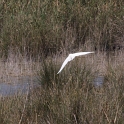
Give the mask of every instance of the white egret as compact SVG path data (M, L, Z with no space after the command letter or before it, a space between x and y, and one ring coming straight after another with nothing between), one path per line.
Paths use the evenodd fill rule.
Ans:
M80 52L76 53L70 54L68 56L63 63L60 69L57 74L59 74L68 62L72 60L77 56L86 55L86 54L95 53L93 52Z

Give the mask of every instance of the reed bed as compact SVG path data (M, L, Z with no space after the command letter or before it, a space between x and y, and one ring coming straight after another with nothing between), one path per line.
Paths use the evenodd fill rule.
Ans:
M0 2L0 78L6 82L12 76L33 75L37 74L40 87L31 90L25 94L17 94L5 97L0 96L0 124L45 124L110 124L124 124L124 95L123 91L124 87L124 52L123 54L124 42L124 1L122 0L78 0L79 1L73 0L37 0L33 1L11 0L8 1L2 0ZM57 73L62 63L69 53L77 52L78 51L96 51L95 54L77 58L71 63L70 62L58 76ZM94 86L94 79L99 76L104 76L104 84L100 87Z
M42 65L38 74L39 83L41 86L32 90L26 94L5 97L1 97L0 108L1 109L0 116L0 123L2 124L7 123L12 124L16 123L23 124L27 123L58 124L79 124L84 123L89 124L93 123L104 124L109 124L113 123L117 124L124 123L123 117L124 113L124 108L123 104L124 100L124 95L123 91L124 87L124 76L123 51L121 51L117 53L116 52L117 58L112 59L109 55L109 59L106 53L97 53L83 57L75 58L75 60L69 63L59 75L56 75L60 67L64 57L47 59L42 62ZM100 87L95 87L93 83L96 76L99 76L99 74L104 76L104 84Z
M8 57L6 60L4 57L0 59L0 82L9 83L15 83L10 80L15 78L19 79L20 77L24 77L29 76L34 77L36 76L36 72L40 69L41 65L41 60L39 59L36 60L38 61L33 60L31 57L29 58L25 56L22 56L19 52L19 54L11 52L10 52Z
M6 1L1 0L0 3L0 56L7 58L9 53L9 49L13 49L14 52L19 51L23 55L31 56L33 58L43 54L47 55L52 52L52 53L63 52L71 52L75 49L82 49L83 51L88 50L89 46L91 47L90 50L95 50L93 49L102 50L108 50L119 49L123 47L124 35L123 37L124 31L124 11L123 4L124 4L123 0L112 0L114 1L108 0L94 0L90 1L82 0L77 1L75 0L70 1L70 0L64 1L66 0L57 1L59 0L46 0L42 1L38 0L32 1L25 1L17 0L19 1L14 0Z

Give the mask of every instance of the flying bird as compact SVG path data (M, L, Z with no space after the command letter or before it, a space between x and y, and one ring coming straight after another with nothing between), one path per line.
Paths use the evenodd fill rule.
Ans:
M60 69L57 74L59 74L68 62L72 60L77 56L86 55L86 54L95 53L93 52L80 52L76 53L70 54L68 56L63 63Z

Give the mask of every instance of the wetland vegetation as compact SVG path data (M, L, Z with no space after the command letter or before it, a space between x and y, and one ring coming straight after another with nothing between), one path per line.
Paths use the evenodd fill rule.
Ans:
M123 0L79 0L80 1L72 0L37 0L33 1L11 0L1 0L0 3L0 80L7 83L11 77L30 76L37 76L38 82L40 86L26 92L26 94L14 94L16 95L6 97L0 96L0 124L61 124L123 124L124 122L124 66L124 4ZM62 63L69 53L77 52L80 51L95 51L95 54L77 58L67 65L59 75L56 74L60 68ZM96 76L104 76L104 82L102 87L95 87L93 83Z

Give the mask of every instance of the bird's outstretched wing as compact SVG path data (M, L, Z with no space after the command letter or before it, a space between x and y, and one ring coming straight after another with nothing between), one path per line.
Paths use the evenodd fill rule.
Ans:
M69 55L65 60L62 65L58 73L56 74L59 74L68 62L72 60L73 59L75 58L71 56L73 55L71 54L69 54Z
M76 57L76 56L87 55L85 54L95 53L93 52L80 52L72 54Z
M91 53L95 53L93 52L79 52L77 53L69 54L69 55L65 60L62 65L58 73L56 74L59 74L68 62L72 60L77 56L84 55Z

